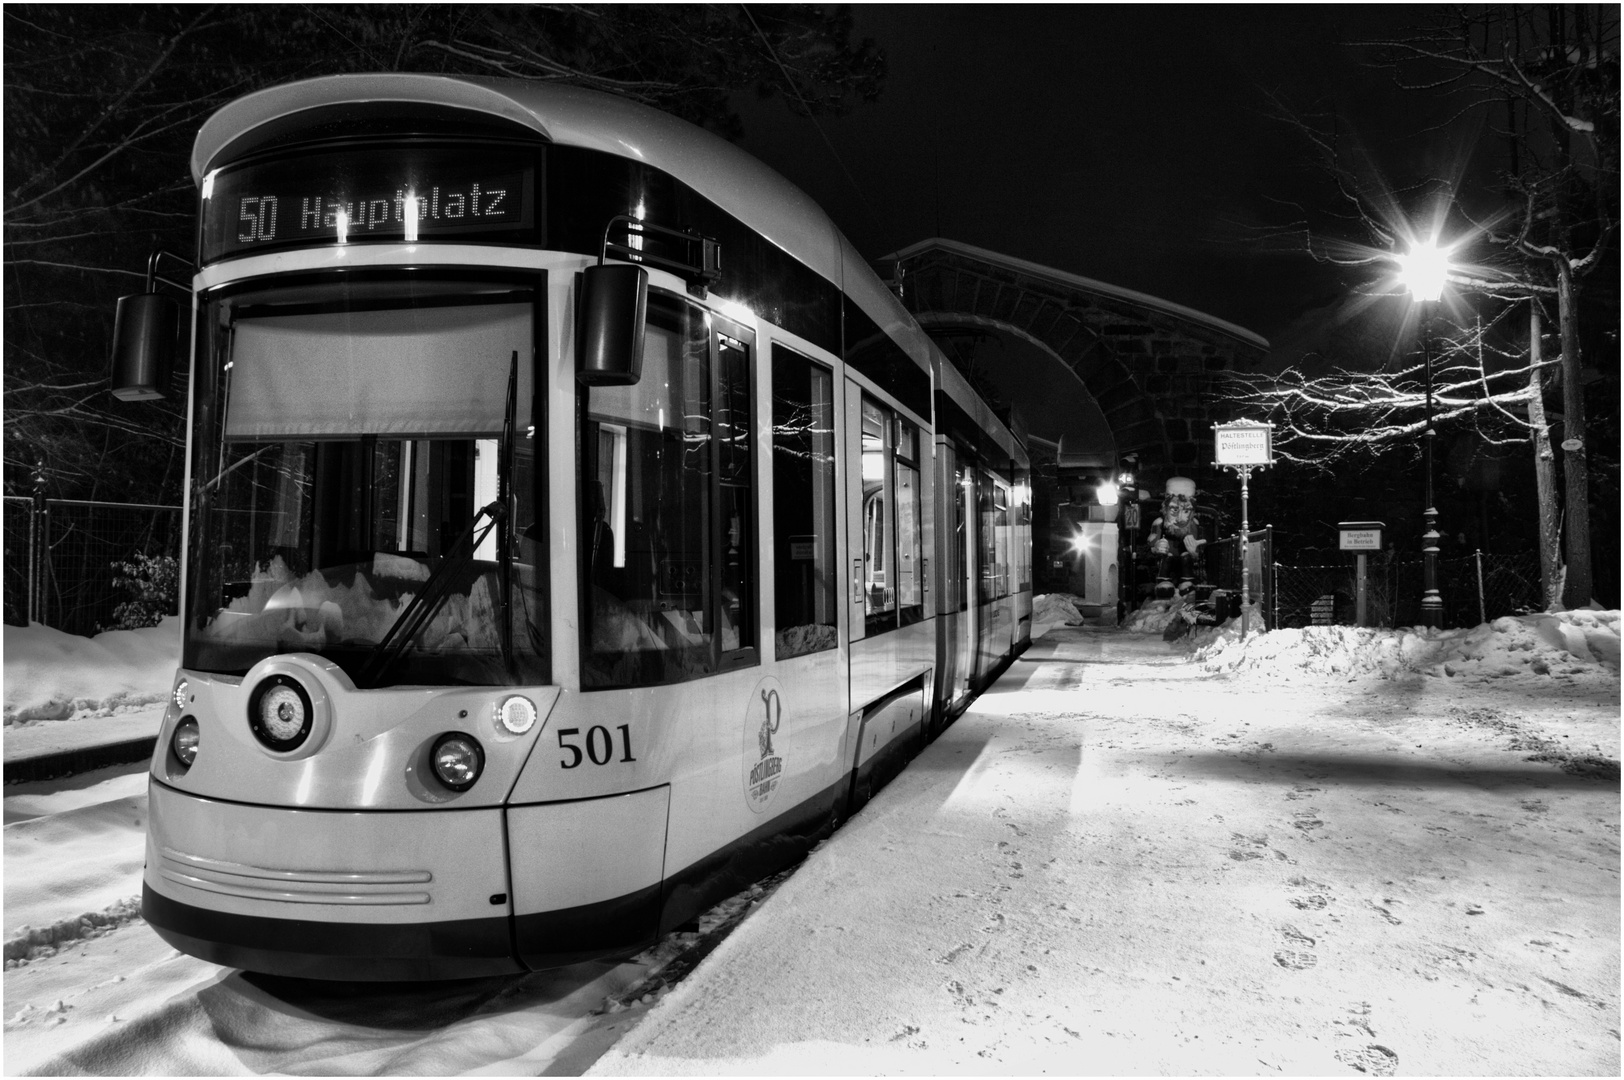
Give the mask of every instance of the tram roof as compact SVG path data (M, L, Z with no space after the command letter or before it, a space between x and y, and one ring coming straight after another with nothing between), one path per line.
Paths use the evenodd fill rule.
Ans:
M923 369L929 369L933 346L924 332L817 203L802 190L724 138L664 112L609 94L553 83L463 76L381 73L377 75L330 75L268 88L232 101L206 120L192 148L192 176L200 185L206 172L284 135L289 120L308 110L375 104L448 107L496 117L530 130L557 145L576 146L642 162L681 181L841 289L897 340Z
M643 162L680 180L831 281L842 283L845 259L859 258L824 211L806 194L757 159L722 138L676 117L616 96L552 83L404 73L329 76L271 87L228 103L205 122L195 140L190 167L197 183L228 154L235 159L285 131L285 121L304 111L346 105L395 103L461 109L503 119L533 131L549 142L591 149Z
M846 293L904 348L921 368L930 371L937 348L817 202L765 164L733 144L687 121L614 95L547 82L406 73L332 75L270 87L227 103L204 123L194 143L190 166L196 183L224 161L240 157L286 134L289 121L302 112L346 105L400 104L460 109L502 119L533 131L551 143L580 147L642 162L683 182Z

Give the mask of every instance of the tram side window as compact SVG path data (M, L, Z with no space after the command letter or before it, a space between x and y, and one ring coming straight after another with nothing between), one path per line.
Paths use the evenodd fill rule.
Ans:
M1018 473L1013 506L1013 548L1016 565L1015 591L1030 591L1033 583L1031 528L1032 518L1032 491L1029 473Z
M920 461L918 427L899 416L896 421L895 480L897 515L897 590L900 621L904 625L919 621L923 616L924 583L922 549Z
M583 687L598 688L660 684L700 677L751 657L756 646L755 554L749 354L744 343L713 332L701 310L665 297L650 296L642 377L634 386L582 388L585 411L581 483Z
M952 498L954 530L951 552L952 564L945 578L948 588L943 610L963 612L968 609L971 588L968 579L970 568L969 528L968 507L974 496L973 472L969 466L959 463L953 473L954 489Z
M873 634L896 628L897 598L894 545L894 478L890 463L893 453L894 412L863 395L861 406L861 449L863 564L864 602L867 634Z
M831 648L837 644L838 576L834 573L836 509L833 374L796 353L775 344L772 355L773 538L776 618L775 656L782 659Z
M996 585L996 596L1001 599L1011 594L1013 546L1012 539L1011 488L1004 480L994 477L994 504L997 578Z
M980 520L980 603L988 603L1008 595L1009 514L1009 486L985 470L977 472L977 501Z

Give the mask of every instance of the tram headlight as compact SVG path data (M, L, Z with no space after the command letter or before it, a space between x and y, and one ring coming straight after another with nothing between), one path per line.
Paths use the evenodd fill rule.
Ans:
M200 743L200 727L196 718L188 715L181 718L174 730L171 742L172 752L175 758L186 768L190 768L196 758Z
M288 676L277 674L265 679L256 688L250 698L248 709L250 727L257 739L269 750L279 753L291 752L303 744L310 735L314 722L314 708L308 693L298 681Z
M458 732L451 732L438 737L431 751L431 764L437 779L450 790L460 792L470 789L482 773L484 762L483 749L474 737Z
M189 682L182 677L175 685L172 697L177 710L184 710L189 700Z
M514 735L522 735L530 730L536 722L539 714L536 706L530 699L520 695L512 695L501 701L496 707L496 718L500 728Z

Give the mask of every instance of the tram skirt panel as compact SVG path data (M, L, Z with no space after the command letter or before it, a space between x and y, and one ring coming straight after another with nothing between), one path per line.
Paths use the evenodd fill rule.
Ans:
M636 951L656 938L663 875L670 790L663 786L643 791L595 799L514 807L508 810L508 834L517 942L520 959L535 970L620 952Z

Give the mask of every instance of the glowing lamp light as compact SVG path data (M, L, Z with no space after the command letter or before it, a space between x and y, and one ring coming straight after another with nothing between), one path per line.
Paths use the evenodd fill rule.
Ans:
M405 198L403 211L405 231L405 242L414 243L418 242L419 215L419 200L415 193L408 193Z
M346 211L339 209L336 214L337 243L342 244L347 243L347 237L349 226L349 220Z
M1119 496L1119 486L1114 482L1108 480L1100 483L1097 489L1097 499L1100 506L1114 506L1118 504Z
M1448 255L1429 242L1419 244L1410 251L1397 257L1399 268L1398 281L1407 288L1415 300L1426 302L1440 299L1450 266Z

